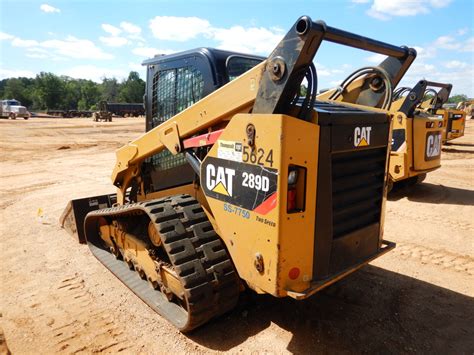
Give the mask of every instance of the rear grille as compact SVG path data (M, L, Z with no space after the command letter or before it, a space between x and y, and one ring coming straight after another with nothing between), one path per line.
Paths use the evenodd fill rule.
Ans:
M333 238L341 237L349 233L380 221L381 204L383 195L383 186L386 156L386 147L373 149L336 153L332 154L332 189L333 211Z

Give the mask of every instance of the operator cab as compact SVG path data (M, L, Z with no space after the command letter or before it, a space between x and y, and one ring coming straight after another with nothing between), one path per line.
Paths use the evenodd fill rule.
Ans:
M144 99L146 114L146 128L147 132L166 121L185 109L244 73L267 58L210 48L199 48L170 55L158 55L141 63L147 67L147 84ZM183 154L172 155L167 149L148 159L143 168L147 170L145 175L150 178L144 189L152 192L192 183L195 176L194 171L187 162Z

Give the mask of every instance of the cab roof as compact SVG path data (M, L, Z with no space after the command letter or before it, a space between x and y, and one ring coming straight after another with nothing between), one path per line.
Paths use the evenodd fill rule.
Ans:
M143 66L154 65L163 62L171 60L179 59L187 57L194 55L198 55L206 57L212 62L223 60L225 61L229 56L235 56L233 55L244 57L253 58L265 61L266 57L249 54L242 53L229 51L218 49L206 47L201 47L193 49L167 55L162 55L158 54L153 57L142 62Z

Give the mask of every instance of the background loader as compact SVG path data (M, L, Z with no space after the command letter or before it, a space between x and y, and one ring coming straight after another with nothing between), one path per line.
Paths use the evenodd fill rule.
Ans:
M457 138L462 137L464 133L466 118L466 112L458 108L450 108L446 106L452 88L451 84L432 82L427 82L423 100L417 105L419 110L443 119L442 143L444 144L448 141ZM411 91L411 88L407 87L399 87L394 93L394 101L398 100ZM438 90L433 89L438 87Z
M456 108L448 108L443 106L448 102L450 93L452 89L452 85L443 83L429 82L425 94L425 100L418 107L424 111L442 118L443 122L442 143L444 144L449 141L463 136L464 134L466 119L466 112L463 111ZM433 89L438 87L438 90Z
M394 90L400 79L400 75L391 64L392 59L388 58L376 67L364 67L354 72L337 88L323 93L317 98L340 102L348 102L366 105L363 101L363 93L359 89L368 86L376 87L380 86L389 88L381 99L369 103L370 107L378 107L387 112L393 113L395 118L393 122L392 131L391 150L389 164L389 190L391 190L394 183L412 184L422 182L425 178L427 173L441 167L441 146L443 127L443 119L431 110L422 110L422 105L425 101L425 93L428 87L434 83L422 80L413 88L401 88ZM442 91L438 94L442 97L449 98L449 92ZM376 78L378 73L383 80Z
M349 274L393 248L394 244L383 240L384 210L392 119L403 113L369 107L391 93L391 87L380 84L361 87L359 104L316 101L317 77L313 59L323 40L387 55L397 83L416 57L414 49L395 46L334 28L301 16L267 59L211 49L200 49L147 60L147 82L146 97L147 133L119 149L112 179L118 193L70 201L61 219L62 225L88 245L93 254L116 276L151 307L182 331L188 331L233 308L237 303L240 291L246 287L278 297L306 298ZM305 97L299 97L300 85L305 78L308 88Z

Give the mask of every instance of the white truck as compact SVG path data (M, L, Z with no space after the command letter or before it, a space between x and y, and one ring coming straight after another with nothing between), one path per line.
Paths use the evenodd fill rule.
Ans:
M24 118L26 121L30 116L30 114L26 108L26 107L22 106L20 102L17 100L12 99L9 99L5 100L1 100L0 115L0 117L13 119L20 118Z

